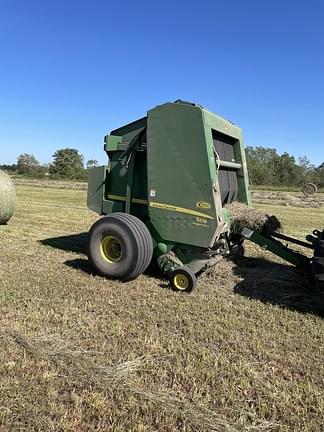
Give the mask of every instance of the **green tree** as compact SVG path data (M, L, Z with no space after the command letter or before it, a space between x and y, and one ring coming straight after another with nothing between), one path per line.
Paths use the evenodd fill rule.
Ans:
M17 171L17 165L15 164L1 164L0 167L0 169L6 171L11 172L13 172Z
M249 175L251 183L255 185L269 185L300 186L306 182L310 182L319 183L319 178L322 172L320 167L317 168L311 164L308 158L304 156L299 158L297 163L293 156L286 152L281 155L278 155L276 150L271 148L255 147L247 147L246 152Z
M98 166L98 161L94 159L89 159L91 160L88 160L86 165L87 169L93 168Z
M318 183L318 172L317 167L310 163L309 159L305 156L298 158L298 165L300 168L302 172L302 183L305 183L309 182Z
M49 171L51 176L56 178L75 179L83 179L85 176L85 171L83 163L84 159L78 150L70 148L64 148L56 151L53 156L54 160L50 167Z
M319 187L324 187L324 162L321 164L316 168L315 167L316 178L315 183L317 183Z
M17 168L18 174L24 174L22 175L30 174L38 169L40 165L34 155L25 153L19 156L17 160Z
M276 169L278 164L278 160L280 157L277 153L275 149L260 147L247 147L246 150L247 163L248 167L250 182L255 185L272 185L275 181L275 177Z
M290 186L297 185L299 180L301 180L299 171L295 161L295 158L286 152L284 152L278 159L276 168L275 172L276 184L281 185Z

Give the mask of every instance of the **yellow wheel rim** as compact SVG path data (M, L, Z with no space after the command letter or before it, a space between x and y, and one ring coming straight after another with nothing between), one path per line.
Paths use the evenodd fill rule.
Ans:
M102 258L106 261L110 263L115 263L119 262L122 256L122 251L120 243L115 237L111 236L105 236L101 241L100 246L100 250Z
M175 287L179 290L186 290L189 286L189 281L188 277L184 274L178 274L176 275L175 275L173 280L174 284Z

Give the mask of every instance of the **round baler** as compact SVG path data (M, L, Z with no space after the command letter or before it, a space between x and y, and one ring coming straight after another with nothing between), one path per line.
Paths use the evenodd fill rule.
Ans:
M268 218L252 209L246 160L241 128L194 103L177 101L158 106L147 112L147 116L114 130L105 137L105 148L108 158L108 165L89 169L88 192L88 207L103 217L94 224L89 233L88 256L94 270L101 275L126 281L135 278L145 271L151 261L155 260L161 271L166 274L175 290L189 293L196 285L196 275L212 266L241 248L244 240L252 241L298 267L307 270L312 270L317 284L324 281L324 231L316 230L304 242L279 233L276 217ZM287 247L288 242L314 250L314 256L310 259L304 255Z

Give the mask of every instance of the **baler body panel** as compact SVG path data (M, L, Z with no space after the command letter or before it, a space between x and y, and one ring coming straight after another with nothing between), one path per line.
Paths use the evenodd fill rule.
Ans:
M105 194L104 199L104 214L110 213L109 209L113 207L118 202L117 211L125 211L126 194L127 186L129 179L129 167L121 157L129 145L133 138L146 129L147 117L140 119L115 130L105 137L105 151L107 152L109 160ZM146 152L143 148L141 151L135 151L133 155L134 159L134 167L132 175L132 214L143 220L147 221L147 159ZM143 141L146 141L146 134L144 133Z
M105 196L106 184L105 184L107 168L106 166L99 166L101 167L90 168L88 174L88 183L87 200L87 204L88 208L94 211L99 214L103 213L102 209L103 203Z
M159 106L149 112L147 132L148 144L147 149L148 193L150 203L149 212L149 220L161 238L167 241L203 247L208 247L212 245L216 230L219 223L218 217L222 219L222 213L216 211L213 186L217 179L215 161L212 151L207 146L202 111L200 107L187 104L177 104L171 103Z
M147 195L147 173L146 152L142 151L143 152L135 152L134 156L134 166L132 196L132 204L131 213L143 220L147 220L147 208L148 204ZM110 156L109 169L107 177L107 186L105 196L105 200L112 201L112 202L117 201L122 203L126 203L126 193L128 178L128 170L119 159L123 152L121 151L113 151Z
M105 149L109 158L108 168L97 172L89 177L90 208L101 214L106 214L117 211L129 212L143 220L148 226L155 241L170 244L181 244L203 248L212 248L216 240L229 229L226 219L226 212L222 206L235 199L250 205L246 164L241 129L195 104L181 102L163 104L149 111L146 117L114 130L105 137ZM101 188L97 190L100 176L102 176Z
M113 136L118 136L122 138L120 142L130 142L133 137L141 130L145 128L147 124L147 117L143 117L143 118L137 120L119 128L112 131L111 134Z

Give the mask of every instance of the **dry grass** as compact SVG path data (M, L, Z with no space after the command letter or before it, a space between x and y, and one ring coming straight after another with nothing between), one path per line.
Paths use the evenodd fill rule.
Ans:
M323 296L311 290L312 286L304 276L278 260L268 261L272 257L267 253L247 244L247 257L236 262L223 261L209 273L201 277L197 290L190 295L180 295L169 290L165 281L148 274L126 284L93 276L83 253L86 232L97 216L85 209L85 191L48 189L17 186L18 204L15 216L8 225L0 228L0 285L1 319L0 342L0 431L7 431L228 431L321 431L323 423L323 344L324 334L323 325L324 305ZM262 204L259 210L279 215L285 232L302 237L323 223L324 210L295 208Z
M39 179L30 178L28 177L24 177L20 175L12 175L12 179L15 185L20 186L39 187L44 188L63 189L67 189L72 190L70 189L81 190L87 190L87 182L83 181L63 180Z
M277 191L272 191L254 190L252 193L253 203L267 204L271 203L275 205L281 205L290 207L311 208L324 208L324 191L315 194L311 196L305 196L301 191L297 192Z

